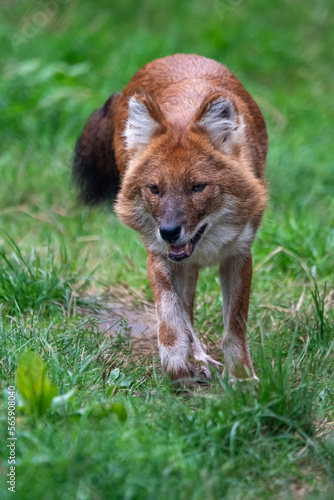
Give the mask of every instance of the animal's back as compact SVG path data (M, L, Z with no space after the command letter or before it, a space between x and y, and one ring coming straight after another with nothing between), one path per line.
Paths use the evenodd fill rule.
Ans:
M263 177L268 144L266 126L262 113L254 100L230 70L220 63L202 56L191 54L177 54L152 61L137 71L120 96L117 106L116 122L122 125L127 119L129 97L137 93L144 92L150 95L158 104L162 112L170 123L178 127L182 131L191 123L205 98L216 93L222 93L233 102L242 116L246 127L246 134L249 147L249 153L253 160L254 168L258 177ZM124 148L121 145L123 131L120 126L116 126L115 135L116 149L117 153ZM124 171L123 153L118 153L120 170Z
M122 96L125 100L134 93L142 90L150 94L158 103L162 111L170 122L185 126L191 121L206 96L216 88L217 92L224 87L226 91L233 75L225 66L204 57L190 54L177 54L152 61L140 69L134 76L124 91Z

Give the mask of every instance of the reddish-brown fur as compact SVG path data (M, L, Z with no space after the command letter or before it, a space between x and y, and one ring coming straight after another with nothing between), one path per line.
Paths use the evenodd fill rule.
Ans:
M199 267L208 264L219 264L223 290L225 335L223 343L225 358L230 374L239 377L255 376L247 345L246 327L252 271L250 247L261 219L266 202L266 187L264 172L267 149L267 134L264 119L256 103L232 73L223 65L200 56L179 54L151 62L138 71L124 90L91 117L84 130L79 145L83 154L83 170L92 156L96 157L95 175L121 178L121 189L117 197L116 211L124 223L140 232L148 253L148 274L157 307L160 350L164 368L175 378L189 374L189 365L186 360L191 350L204 366L204 372L208 377L207 362L213 361L206 356L192 330L194 297ZM178 263L168 260L167 245L165 252L158 229L172 223L181 227L184 239L193 237L203 221L208 221L202 241L189 259ZM240 139L219 144L203 121L219 99L227 100L230 107L228 113L236 109L235 128L241 131ZM132 149L126 141L125 129L129 120L129 101L132 97L147 110L148 118L155 125L145 147ZM224 228L232 233L231 240L222 244L220 254L217 249L218 231L224 241ZM232 215L216 222L223 208L229 209L230 202ZM205 189L195 193L192 187L204 183ZM152 191L151 186L158 186L158 195ZM114 162L108 160L114 154ZM81 183L89 185L85 178Z
M128 112L128 98L142 91L148 94L158 103L161 110L173 125L172 133L177 143L186 129L192 121L195 114L199 117L210 96L223 92L226 97L230 97L240 111L245 117L252 131L252 135L248 134L247 140L253 168L258 177L263 177L267 148L267 136L263 117L256 103L233 74L224 66L212 60L202 57L179 54L154 61L146 65L137 72L118 99L117 108L114 119L115 127L114 143L117 165L122 175L128 162L128 157L122 136Z

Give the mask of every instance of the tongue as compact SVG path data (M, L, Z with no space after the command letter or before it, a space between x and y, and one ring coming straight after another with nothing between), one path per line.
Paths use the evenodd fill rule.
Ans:
M168 248L168 252L174 255L181 255L186 254L184 255L190 256L193 250L193 245L189 240L189 242L183 245L169 245Z

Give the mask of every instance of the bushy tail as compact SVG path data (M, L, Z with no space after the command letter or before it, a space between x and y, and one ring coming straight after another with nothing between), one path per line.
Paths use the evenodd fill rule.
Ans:
M94 205L105 202L113 202L120 187L120 177L115 158L113 142L114 136L114 124L113 119L115 102L120 94L113 94L106 102L103 107L97 110L90 116L76 145L73 164L73 181L79 191L79 197L81 201L88 205Z

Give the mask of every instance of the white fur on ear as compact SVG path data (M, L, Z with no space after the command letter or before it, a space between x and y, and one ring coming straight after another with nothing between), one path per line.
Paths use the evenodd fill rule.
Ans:
M237 112L234 106L230 100L223 97L219 97L209 105L207 110L198 123L202 127L207 131L211 141L216 148L224 152L228 151L232 145L241 141L243 137L243 132L244 126L242 118Z
M152 136L159 126L159 125L150 115L144 103L143 103L132 96L129 100L129 109L128 118L124 132L126 143L128 150L132 152L139 152L146 146L147 146Z

